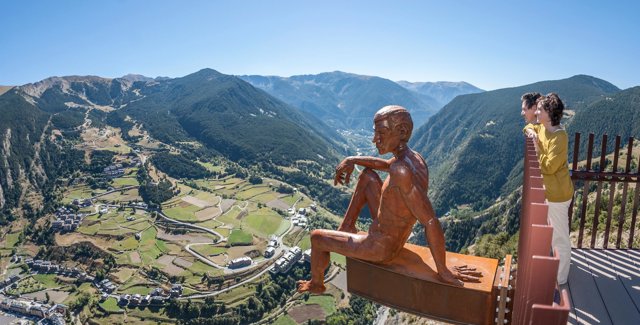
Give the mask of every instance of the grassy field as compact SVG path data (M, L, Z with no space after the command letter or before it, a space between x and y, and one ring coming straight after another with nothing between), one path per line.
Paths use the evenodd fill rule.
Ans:
M10 233L5 236L4 241L4 247L8 249L14 248L19 239L20 233L20 232L16 233Z
M6 292L11 295L23 294L28 293L36 292L42 290L46 288L45 285L40 282L32 277L27 277L18 282L17 288L6 289Z
M222 271L204 263L203 263L199 260L198 260L188 269L194 273L199 274L203 274L207 272L208 272L215 275L220 274Z
M260 194L252 198L253 201L259 202L265 204L278 198L278 194L271 191L270 191L262 194Z
M42 284L47 288L56 288L61 286L56 282L56 275L54 274L35 274L34 273L33 278Z
M300 198L300 195L298 194L292 194L281 198L281 200L291 206L292 205Z
M113 179L113 187L117 188L126 187L124 186L140 185L135 177L119 177L121 178L117 178Z
M119 191L115 192L99 197L98 200L107 202L116 201L120 202L137 201L142 201L137 188L127 190L122 193Z
M248 285L244 285L226 292L216 296L216 300L223 302L228 305L229 305L249 297L255 295L255 289L253 283Z
M151 285L143 284L141 285L136 285L128 287L120 292L122 293L135 294L146 295L150 293L152 289L150 286Z
M81 199L88 198L94 196L93 190L89 187L85 185L80 186L72 187L70 191L65 194L63 200L61 201L65 204L69 204L75 199Z
M228 212L216 218L216 220L223 222L223 223L232 225L235 227L239 227L240 225L240 220L237 219L237 216L243 211L237 206L233 206Z
M64 301L63 304L68 305L72 302L76 300L80 294L84 292L88 293L92 296L96 294L96 290L91 283L87 282L85 282L78 286L77 290L69 295Z
M282 315L272 324L275 325L298 325L290 316L286 315Z
M310 237L308 234L304 236L297 245L304 251L305 250L311 248Z
M193 223L198 221L194 213L202 209L194 205L189 204L183 207L179 205L168 209L163 209L163 212L169 217L180 221Z
M138 246L138 240L136 240L134 236L130 236L125 239L120 241L117 241L112 247L117 250L122 251L135 250Z
M99 303L100 308L102 308L105 312L112 313L120 313L125 312L121 309L120 309L115 298L111 297L110 297L103 302Z
M212 256L218 255L224 253L227 249L224 247L217 247L210 244L206 244L208 245L196 245L192 246L192 249L197 252L205 256Z
M265 193L270 192L270 188L267 186L251 186L245 189L244 189L236 194L236 198L243 200L247 200L257 195Z
M224 167L219 165L213 165L213 164L209 162L205 162L197 161L197 163L201 165L207 169L214 172L222 172L224 169Z
M231 246L240 245L250 245L252 242L252 236L251 234L239 229L234 229L229 236L228 241Z
M267 237L275 233L279 229L281 224L284 220L281 216L269 208L263 208L256 211L252 212L242 220L244 226L248 228L253 232L263 237Z
M119 281L120 282L125 282L129 280L134 273L135 275L136 270L135 269L127 268L122 268L117 271L118 272L112 273Z
M335 300L333 296L329 295L324 295L316 296L314 295L309 297L309 299L304 303L308 305L312 304L316 304L320 305L327 315L328 315L332 314L336 312Z

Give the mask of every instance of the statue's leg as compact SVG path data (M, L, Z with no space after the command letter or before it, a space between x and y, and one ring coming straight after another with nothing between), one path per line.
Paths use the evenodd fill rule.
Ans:
M369 208L369 210L373 219L377 217L381 194L382 181L376 172L369 168L365 168L362 172L358 179L358 182L346 212L340 229L344 229L351 232L355 232L355 224L359 214L366 203Z
M333 252L346 256L374 262L381 262L389 259L393 251L387 240L372 237L368 234L354 234L338 231L319 229L311 232L311 281L298 281L298 292L309 291L315 293L321 293L325 290L324 283L324 272L329 265L330 261L330 253Z

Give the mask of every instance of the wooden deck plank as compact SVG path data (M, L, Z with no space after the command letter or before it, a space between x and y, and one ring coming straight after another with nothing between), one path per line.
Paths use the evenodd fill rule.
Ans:
M605 250L584 250L584 256L589 264L589 266L602 300L613 324L640 324L640 313L631 299L615 268L608 258Z
M623 282L629 294L637 309L640 310L640 253L636 250L614 250L608 253L622 261L620 262L630 277L630 279L623 278Z
M568 323L575 324L612 324L607 311L598 291L588 263L585 258L583 249L572 249L571 266L568 281L571 296L572 310L575 318L573 323L571 317Z

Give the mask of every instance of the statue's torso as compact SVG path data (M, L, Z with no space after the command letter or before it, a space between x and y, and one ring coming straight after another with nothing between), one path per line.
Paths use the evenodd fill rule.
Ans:
M383 183L381 191L381 199L377 219L376 217L369 229L369 235L388 237L402 245L406 242L417 219L412 213L404 199L400 189L394 182L392 174L389 174ZM401 161L395 161L391 164L402 164L407 167L412 171L412 184L427 200L428 180L428 170L421 156L412 151ZM409 204L422 204L422 202L412 202Z

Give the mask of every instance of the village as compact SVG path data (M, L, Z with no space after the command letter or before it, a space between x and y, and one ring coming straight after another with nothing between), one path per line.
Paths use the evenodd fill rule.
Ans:
M68 246L83 242L90 243L114 256L116 265L109 273L99 275L82 264L72 260L57 262L35 257L34 252L27 252L15 247L16 254L7 267L11 270L0 283L2 299L7 301L5 311L17 317L38 317L42 323L61 324L70 321L68 307L60 318L53 312L76 302L80 296L88 294L106 318L124 313L133 318L168 305L169 301L211 296L231 297L242 288L270 274L288 274L294 266L310 262L309 220L317 214L332 215L327 211L317 206L313 200L298 192L283 194L276 191L284 184L274 179L263 179L262 183L254 184L233 175L200 180L190 183L170 178L178 195L152 210L140 196L137 171L145 166L156 184L167 176L149 164L143 166L142 150L133 151L122 145L110 163L95 174L78 175L70 180L60 206L55 209L47 224L58 245ZM202 278L219 278L217 289L208 287ZM221 173L225 167L204 164L206 168ZM159 281L148 278L151 273L160 275ZM86 181L92 179L102 186L97 188Z

